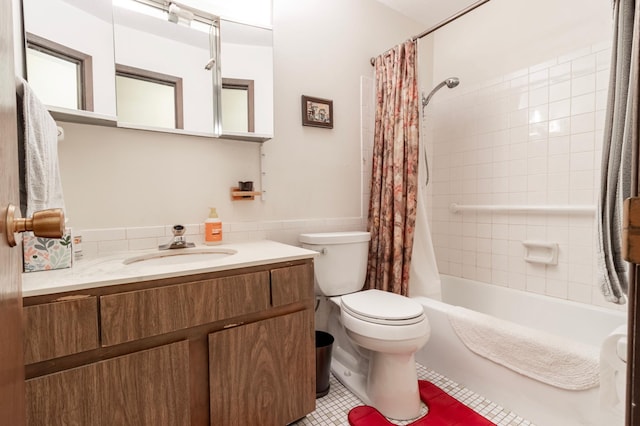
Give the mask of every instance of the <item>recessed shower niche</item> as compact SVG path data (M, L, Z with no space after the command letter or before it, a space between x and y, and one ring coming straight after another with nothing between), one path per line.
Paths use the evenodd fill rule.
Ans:
M90 2L79 0L23 0L28 81L57 120L234 139L260 141L270 139L273 134L273 53L271 29L218 18L214 11L204 11L179 3L157 0L98 0Z

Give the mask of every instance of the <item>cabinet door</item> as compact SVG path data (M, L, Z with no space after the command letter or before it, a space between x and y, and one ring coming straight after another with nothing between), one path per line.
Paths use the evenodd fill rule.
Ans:
M278 306L308 300L314 298L314 278L313 263L309 262L305 264L271 270L271 284L272 306Z
M212 425L239 425L282 426L303 417L315 409L315 350L312 311L306 310L210 334L209 341L210 416Z
M27 425L80 425L84 426L143 425L186 425L190 424L189 401L189 348L187 340L151 349L32 379L26 382Z

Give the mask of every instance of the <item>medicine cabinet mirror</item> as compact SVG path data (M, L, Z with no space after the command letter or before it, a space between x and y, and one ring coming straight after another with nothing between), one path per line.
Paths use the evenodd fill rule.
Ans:
M273 135L273 43L271 30L255 26L228 21L223 19L221 23L221 39L222 109L222 131L223 137L236 135L251 134L268 138Z
M266 28L220 19L213 14L178 3L159 0L23 0L27 66L27 78L37 94L49 108L55 119L142 129L255 141L269 140L273 134L273 56L272 31Z
M220 83L219 54L219 17L174 3L166 3L162 0L126 1L114 2L113 12L118 126L151 129L158 128L175 130L179 129L192 134L215 135L219 133L219 87Z
M116 115L115 78L112 11L111 0L24 0L23 5L26 48L27 79L40 99L54 112L92 118L98 121L102 119L113 121Z

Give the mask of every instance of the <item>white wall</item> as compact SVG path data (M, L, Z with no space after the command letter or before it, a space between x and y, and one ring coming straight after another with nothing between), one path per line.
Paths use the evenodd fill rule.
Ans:
M434 55L433 70L435 80L440 81L454 73L468 84L482 81L542 62L576 48L600 42L610 34L612 9L610 0L540 0L535 2L523 0L508 1L502 0L492 0L465 16L437 30L433 35Z
M422 30L415 22L399 16L380 4L370 0L318 0L301 2L293 0L275 0L273 9L274 55L275 138L264 144L265 163L269 193L267 201L230 201L229 190L239 181L253 180L260 190L260 145L248 143L64 123L65 139L60 145L61 173L70 223L77 229L151 226L177 223L196 224L204 220L210 206L216 206L223 221L236 223L265 221L320 220L328 227L326 219L345 219L347 225L360 222L349 222L349 218L361 218L360 75L372 75L369 59ZM302 94L334 99L334 129L301 127L301 99Z
M274 4L275 90L276 95L275 128L276 139L265 144L269 177L269 200L267 208L271 217L351 217L360 215L360 172L361 166L360 129L360 75L371 76L370 59L422 30L420 26L407 20L395 19L396 15L384 6L370 0L342 1L313 1L277 0ZM333 130L301 126L301 95L332 99L335 117Z
M594 236L597 228L593 216L450 213L450 203L472 204L595 205L598 193L603 122L606 100L611 40L609 0L528 1L524 0L493 0L433 34L432 85L450 76L460 76L461 85L452 90L444 88L433 98L426 111L426 137L432 150L431 225L440 272L522 290L585 303L613 306L604 302L597 286ZM557 243L560 249L558 265L544 265L525 263L522 240L540 240Z

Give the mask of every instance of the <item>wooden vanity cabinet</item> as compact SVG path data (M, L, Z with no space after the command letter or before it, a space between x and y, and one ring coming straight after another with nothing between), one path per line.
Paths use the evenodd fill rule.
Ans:
M250 268L82 290L82 294L47 295L24 299L25 336L27 415L28 425L249 425L284 426L315 410L315 371L313 265L311 258Z

